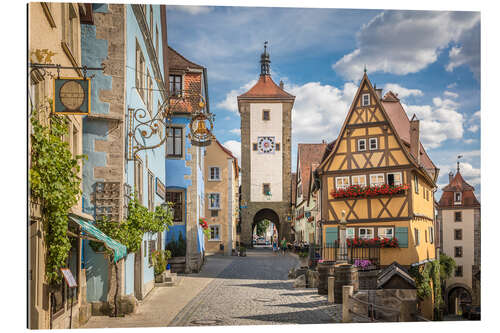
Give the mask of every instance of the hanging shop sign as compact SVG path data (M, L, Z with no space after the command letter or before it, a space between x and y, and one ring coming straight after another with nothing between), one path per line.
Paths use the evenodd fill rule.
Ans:
M165 186L157 176L156 178L156 194L162 198L164 201L166 198L166 190Z
M73 288L77 287L77 283L72 273L69 268L61 268L61 271L67 284L69 288Z
M53 113L58 114L67 114L88 115L90 112L90 78L54 78L53 83L54 87L53 106Z

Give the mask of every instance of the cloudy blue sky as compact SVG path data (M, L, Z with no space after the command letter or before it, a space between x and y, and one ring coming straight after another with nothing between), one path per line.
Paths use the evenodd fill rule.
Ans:
M440 187L446 184L448 171L456 169L456 156L462 154L461 171L466 180L475 187L479 198L480 179L480 14L475 12L417 11L395 11L339 9L181 6L167 6L168 39L171 46L189 59L207 68L211 111L216 114L216 137L239 157L240 153L240 119L237 111L236 96L248 90L258 79L260 69L258 61L265 40L269 41L272 77L275 82L284 81L286 90L296 96L293 112L293 168L295 168L297 143L312 143L336 139L366 66L371 82L384 89L398 93L409 116L416 114L421 121L421 139L428 153L441 170L438 183Z

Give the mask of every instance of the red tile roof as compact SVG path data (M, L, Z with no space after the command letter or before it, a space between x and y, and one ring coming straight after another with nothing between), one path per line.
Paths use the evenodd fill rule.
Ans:
M242 95L238 96L238 99L243 98L273 98L280 99L278 98L289 99L293 99L296 97L281 89L278 85L277 86L269 75L261 75L258 81L252 88Z
M454 177L447 186L443 187L443 193L438 203L439 207L464 207L462 206L471 207L480 207L480 204L476 197L474 193L474 187L467 183L463 178L459 170ZM462 205L454 205L454 192L462 192Z
M381 102L397 133L402 140L407 146L409 152L411 156L416 157L411 154L410 148L410 121L406 113L401 104L399 99L396 94L391 91L389 91L384 97ZM436 167L431 160L427 154L422 144L420 142L420 160L421 164L425 169L430 170L435 170ZM430 176L433 178L433 175Z
M327 145L325 142L320 144L298 144L298 154L299 164L297 167L297 173L300 173L300 177L302 181L302 189L303 197L307 198L309 189L309 185L311 172L311 169L314 171L320 162L325 152ZM311 165L315 165L314 170Z
M168 49L168 59L169 69L172 70L186 70L189 68L204 69L204 67L193 62L187 59L178 52L169 46Z

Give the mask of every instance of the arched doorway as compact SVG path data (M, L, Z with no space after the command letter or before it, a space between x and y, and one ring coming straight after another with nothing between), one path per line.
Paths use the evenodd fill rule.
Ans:
M460 284L456 284L449 287L447 293L448 314L461 315L462 313L462 307L467 304L471 304L472 301L471 292L468 287L468 286Z
M276 234L279 240L280 227L278 214L274 210L267 208L258 211L254 216L252 224L252 238L256 233L257 225L263 221L269 221L269 226L272 230L276 229ZM268 235L263 237L267 240L270 236ZM272 238L268 239L272 242Z

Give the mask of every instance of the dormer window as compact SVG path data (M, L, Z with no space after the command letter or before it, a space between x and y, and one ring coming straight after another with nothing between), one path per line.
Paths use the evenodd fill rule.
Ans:
M454 203L457 204L461 204L462 200L462 197L461 192L455 192L454 195Z
M362 97L362 106L366 106L370 105L370 94L363 94Z

